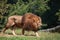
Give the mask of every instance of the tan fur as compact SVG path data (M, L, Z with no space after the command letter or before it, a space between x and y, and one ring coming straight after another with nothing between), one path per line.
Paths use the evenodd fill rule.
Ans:
M25 30L30 31L31 30L37 33L35 34L38 35L37 32L39 27L41 27L42 23L41 18L38 16L31 13L27 13L23 15L22 20L22 25L23 23L22 27L23 25L22 33L23 35Z
M4 29L3 27L2 33L4 33L8 28L12 28L12 31L13 35L16 35L14 31L15 27L19 27L22 28L21 24L22 16L14 15L9 17L8 16L7 24L6 24Z
M33 32L37 35L35 36L39 36L37 32L38 30L38 28L40 28L42 24L42 21L40 17L34 14L30 13L27 13L22 16L15 15L8 17L8 20L6 26L5 24L5 28L3 28L2 33L4 33L8 28L12 27L12 31L13 35L16 35L14 29L17 27L22 28L22 34L24 35L25 30L30 31L35 31Z

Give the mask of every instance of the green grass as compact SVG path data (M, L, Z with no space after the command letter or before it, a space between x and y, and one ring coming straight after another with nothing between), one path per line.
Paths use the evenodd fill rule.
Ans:
M58 33L54 33L44 32L40 32L39 30L38 34L39 32L40 37L32 36L31 34L35 35L31 32L28 33L31 35L27 36L24 36L20 35L16 36L8 35L10 36L6 35L0 36L0 40L60 40L60 34ZM16 34L21 34L21 30L16 30ZM12 32L9 30L7 31L6 32L6 33L10 33ZM27 34L27 33L28 32L24 33ZM9 32L9 31L10 31L10 32Z

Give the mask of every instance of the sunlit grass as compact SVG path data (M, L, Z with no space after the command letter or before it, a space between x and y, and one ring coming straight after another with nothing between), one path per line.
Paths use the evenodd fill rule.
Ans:
M13 36L13 35L10 35L8 36L8 35L2 35L2 36L0 36L0 40L60 40L60 34L59 33L40 32L40 31L38 31L40 37L36 37L36 36L31 36L34 35L33 32L30 31L29 34L27 34L28 32L25 32L25 34L27 34L28 36L23 36L21 35L21 30L18 29L18 30L15 31L17 35L18 34L18 36ZM8 33L8 34L11 33L11 30L7 30L6 33ZM30 35L29 35L30 34ZM31 35L32 34L32 35Z

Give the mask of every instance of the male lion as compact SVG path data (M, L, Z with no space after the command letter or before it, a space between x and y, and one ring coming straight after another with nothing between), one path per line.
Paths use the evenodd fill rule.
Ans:
M30 31L34 31L36 34L36 36L39 36L37 32L41 26L42 25L42 21L40 17L34 14L30 13L27 13L23 15L22 20L22 28L23 26L22 31L23 36L25 31L25 30Z

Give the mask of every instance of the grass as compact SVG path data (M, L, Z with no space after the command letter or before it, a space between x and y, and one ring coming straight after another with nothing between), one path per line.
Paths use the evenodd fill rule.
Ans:
M1 36L0 34L0 40L60 40L60 34L59 33L55 33L43 32L38 31L40 32L38 32L40 36L41 37L32 36L31 34L35 35L31 32L29 32L30 35L28 36L23 36L19 34L21 34L21 30L17 30L14 32L17 32L15 33L19 35L17 36L13 36L12 34L8 35L3 35ZM11 33L11 30L7 30L6 33ZM27 34L27 33L26 31L25 35Z

